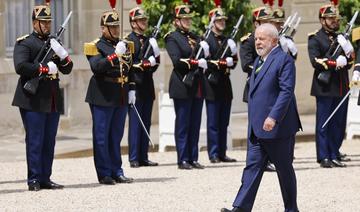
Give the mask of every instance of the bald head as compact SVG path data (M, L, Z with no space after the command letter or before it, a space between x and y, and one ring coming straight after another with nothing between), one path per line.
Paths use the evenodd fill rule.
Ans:
M273 48L278 44L278 31L275 26L272 25L272 24L267 23L260 25L255 31L255 44L256 50L258 55L263 57L267 55L271 50Z

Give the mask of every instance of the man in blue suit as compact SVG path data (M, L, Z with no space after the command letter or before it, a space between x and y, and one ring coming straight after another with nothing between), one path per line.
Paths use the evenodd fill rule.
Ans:
M259 56L254 63L254 68L251 75L248 102L249 106L248 115L249 119L248 128L248 141L246 165L243 172L242 183L233 205L234 209L230 210L224 208L220 211L226 212L231 211L251 211L255 200L256 195L264 170L269 159L274 163L280 184L285 210L285 211L290 212L298 211L296 199L297 193L295 172L292 165L295 136L296 132L302 128L298 114L294 92L295 86L295 66L294 61L289 54L285 53L278 44L278 32L274 26L270 24L263 24L256 29L255 34L255 40L256 50Z

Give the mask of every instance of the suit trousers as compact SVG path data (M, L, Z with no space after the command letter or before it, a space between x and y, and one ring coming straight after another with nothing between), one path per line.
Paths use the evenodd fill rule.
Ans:
M175 120L175 139L177 154L177 160L179 165L182 161L186 161L190 162L198 160L198 146L202 112L203 100L202 98L193 98L189 99L173 99L176 117Z
M148 160L148 156L149 140L146 134L134 109L130 105L128 115L129 113L129 129L128 133L129 155L129 161L144 161ZM135 105L149 134L150 134L151 119L153 103L153 99L147 99L143 100L136 100Z
M210 159L216 157L223 157L226 155L227 143L227 131L229 123L231 108L231 101L219 100L212 101L210 100L206 100L207 118L207 145L208 155Z
M342 98L340 97L316 97L317 110L316 111L316 138L317 160L318 162L326 158L329 159L336 159L340 154L339 150L342 144L343 140L345 136L346 124L347 111L348 105L348 99L343 103L339 109L328 123L323 129L322 126L333 111L340 102Z
M93 135L93 141L94 161L98 179L100 179L106 176L112 177L116 177L124 174L122 167L121 150L120 143L122 139L123 135L125 122L128 106L126 105L119 107L107 107L90 104L90 109L92 114L93 122L93 127L92 131Z
M255 137L248 139L247 146L248 144L247 151L246 166L243 171L242 180L242 184L232 206L241 208L244 211L250 211L252 210L255 199L267 162L269 159L274 163L279 181L284 205L285 211L292 212L298 211L296 197L297 199L296 176L292 165L293 157L293 148L295 135L285 139L262 140Z
M37 181L43 183L49 182L52 171L52 167L54 155L54 150L56 137L60 115L58 112L45 113L41 112L36 112L23 109L20 108L20 112L23 124L26 134L25 140L26 146L26 153L28 173L28 184Z

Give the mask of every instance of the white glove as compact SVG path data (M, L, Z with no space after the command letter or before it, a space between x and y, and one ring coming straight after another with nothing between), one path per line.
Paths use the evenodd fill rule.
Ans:
M207 58L208 57L210 53L209 50L209 46L207 42L205 41L201 41L200 44L201 48L202 48L204 53L204 57Z
M157 58L160 54L160 50L158 46L158 44L155 38L153 38L153 37L149 39L149 42L153 50L155 58L156 56Z
M58 69L56 64L53 62L51 61L47 63L47 65L49 69L48 74L53 75L51 74L56 74L58 73Z
M232 67L234 64L233 58L231 57L227 57L226 59L227 65L228 67Z
M130 90L128 93L128 104L135 104L136 100L136 91L134 90Z
M154 56L150 56L148 59L150 63L151 67L153 67L157 64L156 61L155 57Z
M204 69L205 70L208 68L207 63L207 61L203 58L202 58L198 60L198 66Z
M122 41L119 41L116 46L115 51L115 52L117 55L121 55L125 53L127 49L126 47L126 43Z
M279 40L281 48L283 49L283 51L287 53L288 51L288 45L287 38L285 36L281 36Z
M287 45L289 52L290 50L291 55L295 56L296 55L298 51L294 42L289 38L287 38Z
M339 68L341 68L347 65L347 60L345 56L341 55L336 59L336 66L337 70Z
M233 39L229 39L228 38L227 43L231 51L232 55L238 54L237 53L237 47L235 41Z
M354 50L354 49L350 41L347 39L341 34L340 33L337 37L337 40L339 44L340 44L346 55L347 56L349 57L350 55Z
M56 55L58 55L61 60L64 60L68 55L68 53L64 48L56 39L52 38L50 41L51 48L52 48Z
M359 81L360 79L360 72L356 70L353 72L352 81Z

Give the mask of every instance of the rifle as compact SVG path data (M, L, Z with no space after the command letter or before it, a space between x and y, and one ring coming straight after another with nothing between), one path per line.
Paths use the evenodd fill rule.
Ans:
M51 57L53 56L52 51L50 44L50 40L54 37L58 41L66 28L65 28L72 15L72 11L70 11L62 25L60 27L55 36L52 35L51 34L43 45L35 59L35 61L40 61L41 64L45 62L50 61ZM29 93L33 95L36 94L40 80L44 78L45 76L40 73L40 75L39 76L29 80L24 84L23 88ZM41 59L39 58L42 57Z
M195 76L198 72L198 68L197 70L193 71L190 70L183 78L182 80L184 84L188 87L192 87ZM209 24L206 28L206 30L204 34L204 40L206 40L210 34L211 31L214 24L215 18L215 14L214 17L213 15ZM200 46L195 57L196 61L199 58L202 51L203 50L201 46Z
M153 31L151 35L151 37L155 38L156 39L158 34L160 33L160 27L163 19L163 15L161 15L158 21L156 26L155 26ZM147 58L151 47L151 46L148 42L148 46L144 55L143 58Z
M330 59L334 59L341 55L343 51L340 44L336 41L338 40L336 38L333 43L331 45L327 53L326 52L326 57ZM359 13L359 11L356 11L349 23L347 23L345 30L343 34L346 39L347 39L350 37L352 30L353 27ZM331 76L331 72L329 71L324 71L320 72L317 78L319 81L325 84L328 84L330 81Z
M239 27L243 19L243 15L242 14L239 18L230 35L230 39L235 39L236 36L239 30ZM227 39L225 39L222 44L222 46L216 54L216 57L214 58L218 58L217 57L223 48L224 45L226 44L226 45L220 57L220 59L223 58L228 50L229 46L227 42ZM214 83L212 84L217 84L218 80L217 77L215 77L213 73L210 73L208 77L209 82Z
M296 13L292 15L287 18L279 33L279 36L284 36L293 38L296 33L296 32L301 20L301 17L298 17L298 13L296 11Z

